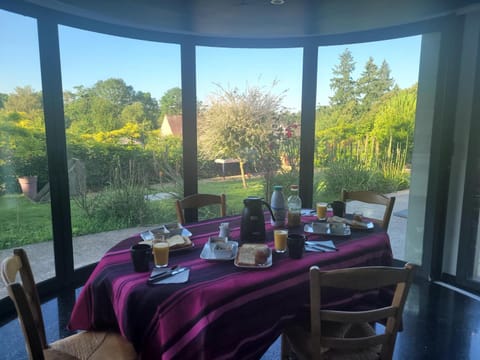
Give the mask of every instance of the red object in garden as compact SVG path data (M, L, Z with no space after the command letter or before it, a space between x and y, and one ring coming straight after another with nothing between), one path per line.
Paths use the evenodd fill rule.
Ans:
M27 197L32 200L36 197L37 193L37 183L38 177L36 176L25 176L23 177L19 177L18 180L19 183L23 194Z

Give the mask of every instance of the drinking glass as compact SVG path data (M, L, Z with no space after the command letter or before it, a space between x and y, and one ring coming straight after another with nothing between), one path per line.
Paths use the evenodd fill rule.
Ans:
M274 230L274 242L275 252L280 253L285 253L287 248L287 243L288 231L286 230L276 229L278 230Z

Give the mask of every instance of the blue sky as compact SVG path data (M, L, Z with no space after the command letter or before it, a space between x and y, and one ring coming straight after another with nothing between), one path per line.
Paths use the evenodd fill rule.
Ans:
M79 85L90 87L97 81L113 77L122 79L137 91L149 92L159 100L167 90L173 87L181 87L180 70L180 49L178 45L127 39L60 26L59 30L63 89L70 90ZM257 86L276 93L286 91L283 104L292 111L300 110L302 53L301 48L285 49L236 49L197 47L197 98L207 104L209 94L218 90L217 83L226 88L243 90L248 86ZM392 76L401 88L408 87L417 82L421 36L371 43L321 47L319 51L317 104L326 105L331 94L329 84L332 69L339 61L339 56L348 46L356 63L354 79L360 75L370 55L378 66L385 59L390 66ZM16 86L30 85L36 90L41 90L36 22L30 18L0 10L0 93L11 93Z

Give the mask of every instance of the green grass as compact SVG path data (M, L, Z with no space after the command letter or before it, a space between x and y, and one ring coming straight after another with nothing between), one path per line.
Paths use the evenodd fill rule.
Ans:
M2 219L0 223L0 248L5 249L32 243L47 241L52 239L51 214L50 203L34 203L22 195L5 195L0 197L0 218Z
M224 179L218 178L199 181L199 193L226 194L227 204L227 214L237 214L241 212L243 208L243 199L249 196L256 196L263 197L262 177L253 177L247 180L247 188L243 188L243 186L240 177Z
M34 203L22 195L5 195L0 197L0 216L2 220L0 224L0 249L4 249L52 240L51 210L50 203ZM249 196L256 196L263 197L263 179L258 175L247 180L247 188L243 187L240 177L218 178L203 180L199 181L199 192L218 194L223 193L227 195L227 215L242 213L244 199ZM75 202L71 200L72 230L73 236L77 236L131 227L132 225L108 219L99 221L94 218L88 218ZM143 223L133 225L146 226L176 221L174 198L164 200L148 201L148 215ZM314 202L318 200L327 201L336 200L338 196L319 192L314 195ZM154 186L148 191L152 194L163 191L174 191L174 188ZM217 215L211 208L199 212L200 219Z
M16 194L14 195L4 195L0 197L0 244L0 249L6 249L24 245L53 240L50 203L36 203L31 201L23 195ZM250 195L262 196L262 178L253 178L248 181L248 188L244 189L240 178L229 178L224 180L220 179L202 180L199 184L199 191L207 193L227 193L227 214L239 213L243 208L243 199ZM71 200L72 230L73 236L77 236L105 231L115 230L128 227L121 223L113 221L95 221L95 219L87 218L82 210L75 202ZM159 200L148 202L149 213L143 224L135 225L152 225L176 221L174 199ZM199 213L201 218L209 216L208 211ZM152 193L157 192L158 188L152 187Z

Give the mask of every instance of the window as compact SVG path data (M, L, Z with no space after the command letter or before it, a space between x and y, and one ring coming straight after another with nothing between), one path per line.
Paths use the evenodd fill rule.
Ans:
M122 38L60 26L59 31L69 168L73 239L75 268L97 261L106 251L120 240L136 233L154 224L169 222L175 219L174 200L171 194L179 191L181 185L179 181L182 158L181 137L171 133L177 129L168 126L165 119L171 108L179 105L170 96L180 90L180 46Z
M45 128L39 59L37 27L35 19L0 10L0 41L2 45L2 55L0 59L0 208L1 215L0 228L0 251L3 258L12 254L12 248L23 247L29 256L36 281L41 281L55 276L52 235L52 226L48 187L49 183L46 150ZM7 296L3 284L0 288L0 298Z
M244 198L248 196L259 196L268 200L273 192L273 185L283 185L286 198L289 193L289 185L298 183L302 57L302 48L278 49L241 49L197 47L197 56L198 143L199 149L198 169L199 173L199 192L216 193L225 193L227 197L227 213L241 213Z
M411 176L412 159L418 151L413 142L416 129L415 122L421 37L417 36L392 40L324 47L318 49L317 112L316 116L314 192L313 202L339 200L342 189L353 190L371 190L397 197L393 215L390 221L389 233L395 258L406 259L406 237L408 212L412 210L408 204ZM359 203L347 204L347 212L360 211L366 216L379 216L374 212L383 212L384 208L372 206L363 209ZM416 177L426 178L427 174L423 172Z

